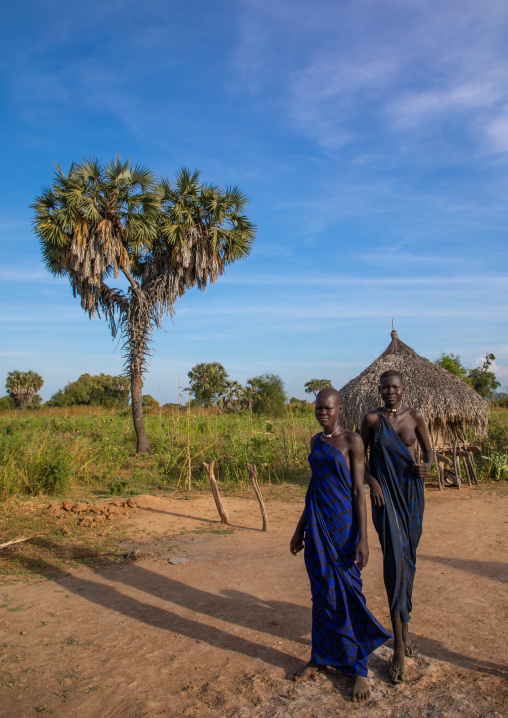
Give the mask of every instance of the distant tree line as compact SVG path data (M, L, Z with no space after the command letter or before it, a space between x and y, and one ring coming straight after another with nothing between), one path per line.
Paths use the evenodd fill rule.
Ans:
M228 373L220 363L215 362L197 364L188 373L190 384L185 391L189 392L191 405L208 407L215 406L222 410L235 411L251 410L258 413L276 416L283 412L287 399L283 382L280 376L272 373L266 373L249 379L246 386L230 379ZM86 373L59 390L45 403L43 407L99 406L105 408L127 409L129 405L130 379L124 375L113 376L102 373L96 376ZM8 374L6 385L8 395L0 399L0 410L13 409L31 409L40 407L44 402L36 392L43 386L43 378L33 371L27 372L15 371ZM144 409L157 408L161 405L150 394L144 394L142 400ZM300 400L293 400L296 404Z
M482 397L489 400L495 398L496 389L501 385L496 376L490 369L495 357L493 353L487 353L482 366L471 369L466 368L463 364L460 356L453 353L447 354L443 352L435 361L436 364L441 366L448 371L472 387Z
M129 394L130 382L128 377L123 375L115 376L103 374L93 375L86 373L73 382L69 382L64 388L57 391L45 405L52 407L62 407L79 405L100 406L107 408L129 408Z
M242 386L239 382L230 379L228 374L223 365L217 362L196 364L188 373L190 384L185 391L189 392L192 405L213 406L233 411L250 410L257 413L275 416L282 414L287 399L283 381L280 376L272 373L267 373L248 379L246 386Z

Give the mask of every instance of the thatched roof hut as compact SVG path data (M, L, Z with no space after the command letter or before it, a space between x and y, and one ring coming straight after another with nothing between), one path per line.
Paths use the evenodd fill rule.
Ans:
M358 427L364 414L380 405L380 398L378 390L380 374L389 369L395 369L403 375L405 388L404 403L419 410L422 414L433 436L436 446L450 444L457 435L463 435L466 427L474 427L478 437L485 436L488 419L488 404L471 387L438 365L420 356L411 348L399 339L397 333L394 329L391 333L392 341L384 352L358 376L350 381L340 390L343 406L341 422L344 427L353 430Z

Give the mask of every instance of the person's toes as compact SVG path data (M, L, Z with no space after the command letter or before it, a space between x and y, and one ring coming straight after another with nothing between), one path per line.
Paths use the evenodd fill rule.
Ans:
M408 643L410 644L405 644L405 655L409 657L417 656L418 652L418 646L413 642Z
M406 679L405 669L398 666L393 663L392 662L389 668L389 673L390 677L394 683L400 683L405 681Z
M295 682L299 682L307 680L319 671L321 667L315 664L309 662L309 663L305 665L302 669L294 674L293 679Z

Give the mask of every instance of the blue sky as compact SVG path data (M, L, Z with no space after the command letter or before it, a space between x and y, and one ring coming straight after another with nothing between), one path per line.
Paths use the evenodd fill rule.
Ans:
M44 398L85 372L121 373L123 363L119 347L112 341L106 322L86 318L65 281L46 274L31 226L30 202L51 179L56 162L64 168L90 154L106 161L118 154L170 178L182 165L200 168L202 179L224 185L237 184L251 199L249 214L259 230L250 259L232 266L205 295L193 289L176 306L176 317L154 336L153 357L144 392L172 402L191 367L201 361L220 361L239 382L269 370L282 375L288 394L304 397L303 384L311 378L329 378L338 388L369 364L387 346L393 317L401 339L432 360L442 351L459 353L467 366L475 366L488 351L497 355L495 369L503 385L508 384L508 202L508 5L503 1L322 0L311 4L300 0L171 1L41 2L22 0L3 7L1 37L0 313L0 383L11 369L38 371L45 378Z

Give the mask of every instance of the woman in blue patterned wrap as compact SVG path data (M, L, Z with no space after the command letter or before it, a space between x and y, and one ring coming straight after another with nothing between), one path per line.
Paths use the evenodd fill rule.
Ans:
M338 423L341 406L339 393L333 389L325 389L316 396L315 415L324 430L312 438L309 460L312 470L312 478L307 492L305 508L290 544L290 550L295 556L305 545L305 562L310 581L313 605L312 614L312 649L310 662L293 677L295 681L305 680L329 665L354 677L353 701L366 700L370 695L367 673L367 657L377 647L385 642L390 636L367 609L362 590L361 570L368 562L368 552L366 509L363 483L364 465L364 450L361 438L355 433L342 429Z
M410 408L402 404L404 387L402 375L397 370L388 370L381 375L379 389L384 406L367 413L362 419L361 434L365 447L370 449L369 470L365 470L365 480L370 486L373 521L380 541L383 554L383 575L389 603L394 636L394 652L389 672L393 681L399 683L405 680L405 656L416 656L418 648L410 638L408 627L412 605L412 595L416 558L416 550L421 536L424 506L424 479L430 470L434 458L422 415L415 409ZM415 463L415 448L417 440L422 449L423 462Z

